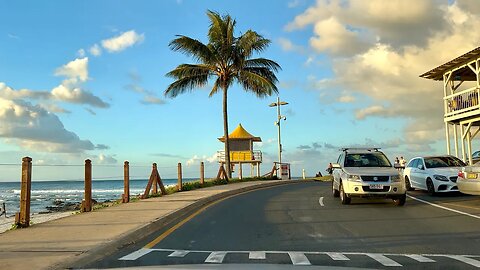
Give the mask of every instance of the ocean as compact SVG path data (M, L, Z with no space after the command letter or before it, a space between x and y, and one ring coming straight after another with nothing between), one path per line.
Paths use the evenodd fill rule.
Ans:
M84 194L84 181L32 181L31 194L31 204L30 209L31 213L47 212L47 206L54 206L54 201L62 201L68 203L77 203L82 201ZM120 199L123 193L123 180L92 180L92 198L98 202ZM18 212L20 200L21 186L21 182L0 182L0 200L4 201L6 205L7 216L11 216ZM130 195L132 196L144 193L148 180L145 179L141 180L130 180ZM161 179L165 187L177 184L177 179ZM195 179L183 179L183 182L195 181Z

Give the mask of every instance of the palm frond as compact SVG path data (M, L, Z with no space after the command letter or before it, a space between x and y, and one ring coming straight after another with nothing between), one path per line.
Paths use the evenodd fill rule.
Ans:
M205 64L182 64L178 66L173 70L167 73L166 76L171 77L177 79L181 79L187 77L192 77L213 74L215 71L215 66L213 66Z
M249 59L244 62L245 67L249 68L262 67L268 68L276 72L280 70L281 70L281 68L279 64L272 60L264 58L257 58L253 59Z
M248 30L248 31L238 38L238 43L237 41L238 49L242 50L244 57L248 58L255 52L261 52L265 50L269 45L272 42L268 39L264 38L256 32L251 30Z
M187 72L185 71L175 69L167 74L172 77L177 78L177 80L169 85L167 89L165 90L164 95L168 97L173 98L183 93L190 92L196 88L201 88L207 85L210 74L209 70L205 70L201 73L200 70L194 71L192 70ZM189 73L190 72L191 76L177 76L180 74L185 74Z
M179 51L189 56L192 56L196 61L200 61L205 63L210 62L216 58L214 52L213 54L209 47L198 40L185 36L179 36L173 40L169 43L169 47L174 51Z
M217 78L214 84L210 93L209 92L209 97L211 97L218 92L218 91L220 87L220 78Z
M239 75L238 80L245 90L252 92L259 97L264 97L272 95L274 93L278 93L278 90L275 84L278 80L275 75L272 71L266 68L248 68L240 71Z

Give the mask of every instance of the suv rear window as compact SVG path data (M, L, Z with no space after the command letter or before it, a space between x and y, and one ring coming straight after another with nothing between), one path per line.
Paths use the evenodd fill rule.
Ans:
M390 162L386 156L381 152L374 152L370 153L354 153L348 154L346 155L344 167L392 167L391 163Z

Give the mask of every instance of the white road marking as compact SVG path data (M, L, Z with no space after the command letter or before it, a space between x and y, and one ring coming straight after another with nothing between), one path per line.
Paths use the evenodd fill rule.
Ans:
M184 257L189 253L191 252L184 250L177 250L168 255L168 257Z
M228 252L220 251L214 251L216 252L211 252L209 256L206 258L205 262L208 263L222 263L227 253Z
M342 254L341 253L327 252L326 255L327 255L332 259L338 261L345 261L350 260L349 258Z
M419 262L426 263L430 262L434 262L436 261L429 258L419 255L415 254L408 254L406 255L405 256L415 260Z
M420 202L425 203L429 205L443 209L449 211L464 215L472 217L478 219L480 219L480 216L475 215L460 211L436 204L430 202L417 198L410 195L406 195L410 198L414 200L416 200Z
M298 252L288 252L288 254L290 257L293 264L294 265L311 265L310 261L308 259L305 255L304 253Z
M475 267L480 268L480 261L474 259L459 255L449 255L445 257L447 257L460 261L467 264L471 265Z
M209 253L208 257L206 258L205 263L223 263L224 259L227 254L248 254L250 259L266 259L266 254L287 254L294 265L312 265L306 256L307 255L328 255L332 260L339 261L350 261L350 259L345 256L352 255L367 256L371 258L385 266L402 266L402 265L391 259L385 256L404 256L421 263L435 263L436 261L430 258L435 257L446 257L475 267L480 268L480 255L462 255L440 254L406 254L384 253L341 252L328 252L306 251L298 251L294 252L284 251L221 251L195 250L156 249L149 249L143 248L118 259L119 260L126 260L133 261L153 251L164 252L170 252L169 257L183 257L190 253Z
M266 253L263 251L251 251L253 252L249 252L249 259L263 260L266 259Z
M319 200L320 207L321 205L323 207L324 206L323 199L324 201L324 197L320 197Z
M119 258L119 260L123 260L132 261L136 260L141 257L153 251L152 249L148 249L142 248L138 250L127 255L123 257Z
M368 253L364 254L366 255L377 261L383 265L386 266L402 266L402 265L391 259L381 254L377 254Z

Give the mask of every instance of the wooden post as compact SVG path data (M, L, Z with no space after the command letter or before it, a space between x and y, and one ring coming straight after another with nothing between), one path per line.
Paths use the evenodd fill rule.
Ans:
M204 183L204 162L201 162L200 165L200 183L203 187Z
M81 212L90 212L92 209L92 169L91 160L87 159L85 161L85 187L84 198L82 202Z
M15 219L15 223L16 223L18 227L28 227L30 224L30 212L31 190L31 185L32 163L31 164L32 158L28 157L24 157L22 160L22 170L21 189L20 208L20 212L16 213Z
M124 203L128 203L129 201L130 196L129 187L129 163L130 162L126 161L124 163L124 191L122 201Z
M178 163L178 177L177 190L180 191L182 190L182 167L181 163Z
M239 179L241 180L243 177L242 167L243 167L241 162L239 162Z
M158 185L159 187L157 172L158 172L157 165L156 163L153 163L153 167L152 174L154 176L153 179L152 193L154 194L158 194Z

